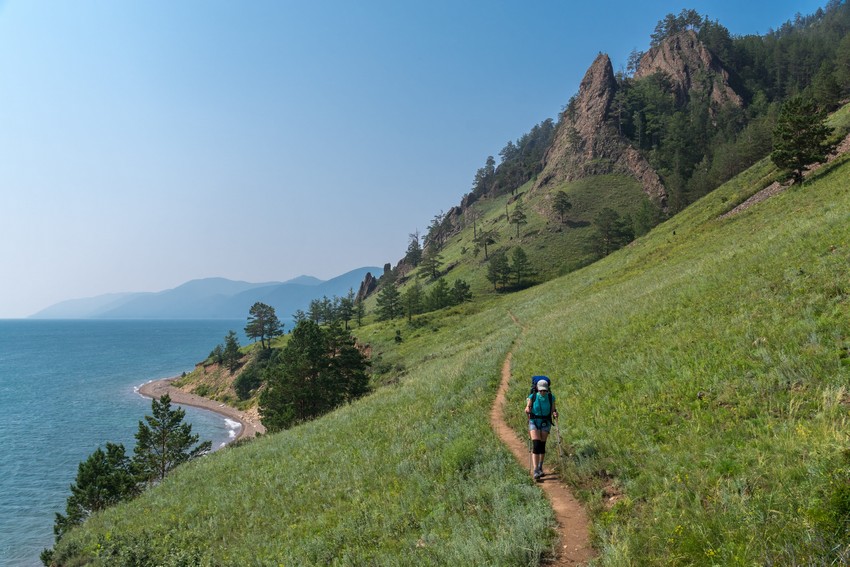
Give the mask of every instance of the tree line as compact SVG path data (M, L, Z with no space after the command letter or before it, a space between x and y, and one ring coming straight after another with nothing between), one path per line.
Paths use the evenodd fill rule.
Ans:
M631 76L642 53L633 52L626 71L617 73L617 94L610 115L611 122L638 148L642 150L662 177L670 195L670 211L675 213L767 155L774 149L775 133L781 108L786 101L797 96L810 101L821 111L832 111L850 91L850 7L840 0L832 0L811 16L799 16L764 35L732 36L724 26L692 10L683 10L677 15L669 14L659 21L651 38L652 46L689 28L729 72L731 85L745 100L743 109L732 105L713 107L708 95L714 77L709 73L697 78L705 87L678 101L664 76L656 75L635 80Z
M241 401L259 393L258 406L262 423L269 432L279 431L316 418L342 404L362 396L369 392L368 358L358 347L349 330L349 322L363 304L354 301L354 294L351 290L346 298L324 298L310 302L309 314L299 310L294 316L295 324L283 348L272 348L271 338L281 336L284 327L271 306L258 302L252 306L245 330L247 336L259 342L259 347L249 363L234 381L234 390Z

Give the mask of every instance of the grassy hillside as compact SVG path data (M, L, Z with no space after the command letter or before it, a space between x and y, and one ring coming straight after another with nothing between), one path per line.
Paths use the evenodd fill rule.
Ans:
M595 231L594 218L604 208L611 208L622 216L636 216L644 204L649 205L649 201L634 178L612 174L595 176L543 190L531 191L532 181L524 185L513 195L485 198L475 203L474 208L480 217L475 223L475 229L494 232L495 240L485 252L482 247L476 251L473 222L468 216L458 220L458 230L449 238L440 253L442 263L441 274L449 283L459 278L468 281L476 298L497 295L491 282L487 280L488 258L499 251L505 251L509 256L516 247L523 247L536 273L525 284L545 281L568 273L593 262L599 256L591 249ZM552 196L558 191L565 191L573 207L562 222L552 210ZM401 290L411 281L418 277L426 292L433 282L421 267L409 273ZM521 225L519 230L510 220L519 199L527 215L527 224ZM376 293L366 301L367 310L372 314L367 320L374 321Z
M520 413L530 374L552 375L562 414L562 433L571 455L558 467L592 510L599 565L727 565L824 563L841 559L850 511L850 465L842 455L848 448L850 402L850 164L845 160L820 170L816 178L723 221L717 218L768 184L777 173L764 161L626 248L590 266L525 291L421 316L412 327L405 321L370 325L356 331L362 341L370 343L387 387L316 422L220 452L186 466L144 496L99 515L61 541L56 556L65 564L160 565L538 565L553 545L551 512L542 494L489 430L487 416L504 356L512 350L515 382L509 398L518 432L525 428ZM460 258L465 235L459 234L445 251ZM494 203L485 222L499 222L499 203ZM402 330L403 343L394 342L396 328Z

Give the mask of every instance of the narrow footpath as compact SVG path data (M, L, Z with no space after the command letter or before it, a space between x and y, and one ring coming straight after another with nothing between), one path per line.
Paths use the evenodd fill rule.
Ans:
M582 505L552 472L550 466L544 466L545 475L539 484L552 504L558 524L559 544L557 557L547 565L558 566L566 566L583 565L596 555L590 544L589 521ZM509 352L502 368L500 385L490 416L492 428L521 464L529 468L529 456L527 444L517 436L504 420L506 394L511 377L511 364L512 356ZM554 433L546 447L551 448L555 440ZM516 408L520 413L524 408Z

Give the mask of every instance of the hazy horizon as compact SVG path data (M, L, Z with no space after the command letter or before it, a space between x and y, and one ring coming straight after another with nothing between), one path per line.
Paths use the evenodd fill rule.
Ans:
M646 50L656 23L666 15L689 7L725 25L734 35L763 34L799 14L812 14L827 1L732 1L656 2L651 9L632 2L575 5L553 0L534 2L431 2L423 4L383 2L163 2L130 3L19 1L0 2L0 206L0 255L5 267L0 294L0 318L22 318L62 301L114 293L162 291L192 280L215 277L252 282L287 281L304 274L325 280L360 267L395 263L403 256L410 232L424 232L433 216L459 203L484 161L543 120L556 117L599 52L609 53L615 69L623 69L632 49Z

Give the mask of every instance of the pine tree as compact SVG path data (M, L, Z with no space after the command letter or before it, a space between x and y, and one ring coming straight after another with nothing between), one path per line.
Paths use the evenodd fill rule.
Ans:
M473 300L470 286L464 279L456 279L450 291L451 305L459 305L465 302Z
M497 233L493 230L485 230L481 229L478 231L478 235L475 241L476 245L484 249L485 255L485 261L489 261L488 249L488 245L496 242Z
M339 304L338 315L340 319L344 324L344 328L348 331L350 320L354 317L355 303L355 293L351 287L346 297L340 299Z
M357 348L355 340L348 331L339 326L334 326L325 331L328 338L328 348L327 355L329 359L327 377L323 376L321 394L326 400L324 411L329 411L341 404L352 401L368 393L369 389L369 377L367 370L369 363L365 355Z
M606 256L631 241L634 237L633 230L631 221L625 221L615 210L605 207L594 218L593 222L596 228L594 244L598 253L602 256Z
M511 269L516 277L516 285L520 286L524 278L530 275L532 271L530 262L525 252L521 247L516 247L512 255L512 264Z
M261 393L259 403L262 421L269 432L279 431L319 416L346 402L365 394L368 390L367 360L357 347L351 335L338 324L325 329L309 319L299 323L292 332L289 340L277 359L264 372L266 387Z
M416 232L409 234L409 243L404 260L413 267L417 267L421 261L423 252L420 242L420 235L418 231L414 231Z
M235 331L231 330L225 338L225 345L223 351L222 362L227 365L230 372L235 371L239 364L240 358L240 346Z
M518 239L520 235L520 227L528 223L528 219L522 201L518 199L515 206L514 210L510 217L510 222L516 225L517 235Z
M326 337L320 326L313 321L306 319L298 324L293 330L286 345L281 351L277 363L269 367L264 374L265 388L260 395L259 406L262 422L269 432L279 431L311 418L319 414L323 402L316 390L319 386L322 374L327 368L327 357L328 347Z
M134 449L133 465L138 467L141 480L150 484L160 483L170 471L182 464L204 454L211 450L211 442L207 441L197 444L200 436L191 434L192 428L191 424L183 422L186 411L180 408L172 409L170 396L166 393L158 400L152 400L152 415L146 415L144 421L139 421L139 428L135 436L137 444Z
M565 222L566 215L572 207L572 203L570 202L566 192L562 191L557 191L554 196L553 201L553 209L559 217L561 223Z
M428 294L427 303L429 310L437 310L446 307L450 304L450 292L449 287L444 278L440 278L433 286Z
M362 326L363 317L364 317L366 313L365 306L361 298L356 298L354 305L354 317L357 322L358 327Z
M133 473L131 460L126 455L124 445L106 442L106 451L99 448L84 461L79 464L75 481L70 487L71 493L66 503L66 515L56 513L54 531L57 543L70 528L81 524L92 514L138 494L139 490L135 475Z
M436 280L439 276L439 271L442 264L442 258L435 246L428 246L425 250L420 265L422 270L429 275L432 280Z
M503 251L497 251L492 257L489 262L487 275L487 279L494 285L494 290L498 290L498 284L506 285L511 272L509 262L506 253Z
M794 183L802 183L804 171L808 165L824 161L830 152L835 148L835 144L827 141L832 132L831 128L825 124L826 113L818 110L813 101L797 96L790 99L782 106L773 135L774 137L771 159L780 168L790 170Z
M412 317L422 312L423 304L423 293L421 285L417 279L407 287L403 295L403 304L408 316L408 321L412 321Z
M248 338L255 339L260 339L262 348L270 348L272 339L283 334L283 325L277 317L274 308L266 304L259 302L255 302L249 310L249 315L247 324L244 330Z
M392 320L402 315L402 304L401 295L394 281L389 281L384 283L381 290L376 299L377 312L379 320Z

